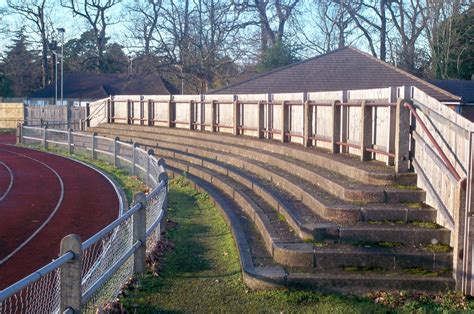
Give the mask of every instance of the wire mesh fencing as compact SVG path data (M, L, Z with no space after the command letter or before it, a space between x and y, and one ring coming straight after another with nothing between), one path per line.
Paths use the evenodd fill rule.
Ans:
M137 270L137 258L145 261L145 251L151 251L160 239L167 202L168 184L164 160L155 157L152 150L146 151L133 144L86 133L35 127L21 126L19 131L21 143L66 149L71 153L82 153L96 159L111 163L142 179L149 188L148 194L138 198L132 207L123 212L118 208L119 218L80 245L80 252L67 252L42 268L0 292L0 313L50 313L63 311L67 306L61 296L69 290L63 289L61 277L68 278L70 270L62 270L65 264L74 261L74 254L80 254L79 267L80 272L79 297L80 310L84 312L95 312L109 302L115 299L122 287ZM143 239L136 235L144 234Z

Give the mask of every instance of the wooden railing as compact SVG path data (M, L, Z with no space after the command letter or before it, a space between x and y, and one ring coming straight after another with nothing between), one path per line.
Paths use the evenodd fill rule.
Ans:
M279 140L283 142L293 142L308 146L324 147L334 152L347 152L361 156L361 160L377 159L393 166L396 160L395 141L397 99L395 98L397 88L339 92L280 94L238 95L192 95L160 96L116 96L103 101L103 116L84 121L88 125L93 126L102 122L172 127L213 132L221 132ZM87 112L98 112L93 107L101 106L96 103L89 108ZM351 93L359 97L366 95L365 99L351 99ZM380 98L370 98L375 96Z

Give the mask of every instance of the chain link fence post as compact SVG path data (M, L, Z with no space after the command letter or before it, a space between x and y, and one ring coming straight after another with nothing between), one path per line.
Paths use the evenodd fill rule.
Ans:
M138 152L137 147L138 149L139 145L138 143L133 143L132 152L132 172L133 176L137 176L137 163L138 155L137 157Z
M147 152L148 157L147 155L146 173L146 178L145 182L147 186L150 186L150 170L151 156L155 155L154 154L154 150L153 149L149 149Z
M81 273L82 245L81 238L77 235L71 234L61 239L60 250L60 256L69 252L74 253L74 258L61 266L60 271L60 314L66 311L75 313L79 313L81 308L82 298Z
M67 135L68 137L68 151L71 156L74 152L73 141L73 133L72 135L73 129L69 127Z
M133 215L133 244L140 240L141 244L135 252L134 255L134 273L141 274L145 272L146 268L146 209L147 203L145 194L141 192L134 194L134 204L140 204L141 208Z
M97 135L98 135L95 131L92 136L92 159L95 160L97 159Z
M47 143L47 131L48 127L46 124L43 129L44 134L43 135L43 146L46 150L48 146Z
M119 161L118 157L119 153L119 137L115 137L114 142L113 150L114 162L114 166L118 168L119 166Z

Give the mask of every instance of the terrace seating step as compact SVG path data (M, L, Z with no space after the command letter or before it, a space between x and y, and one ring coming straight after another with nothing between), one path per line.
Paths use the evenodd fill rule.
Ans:
M342 212L349 215L349 208L348 204L333 196L320 188L319 182L305 180L300 178L289 172L273 166L268 162L266 163L237 156L219 151L192 146L188 146L161 141L158 143L160 148L176 150L178 154L180 149L182 154L191 153L196 156L208 158L221 161L225 163L237 165L242 168L258 173L260 176L270 180L294 192L296 197L303 200L306 204L315 210L324 211L331 206L341 206L347 208ZM391 195L390 201L394 202L393 205L389 205L381 203L375 205L371 204L354 204L352 212L353 219L376 220L434 220L436 217L436 213L431 207L416 205L417 209L410 208L406 205L395 204L395 202L404 201L419 201L419 194L409 194L414 191L397 191ZM141 135L134 138L132 134L128 136L122 136L122 140L137 140L142 144L153 147L157 144L154 140L150 140ZM416 198L400 198L399 195L404 194L409 197L414 195ZM114 136L114 134L108 133L100 133L103 135ZM293 178L292 182L288 182L289 178ZM321 197L317 196L321 193ZM360 190L363 194L363 189Z
M433 224L413 223L411 220L434 221L436 212L432 208L419 204L420 198L416 198L416 203L406 204L399 203L403 198L393 199L393 203L367 203L347 201L330 192L333 181L343 187L365 187L387 189L383 184L393 184L398 179L394 175L388 180L379 180L382 176L369 176L366 168L352 176L347 169L343 171L327 170L289 154L278 143L276 156L281 164L277 166L271 156L270 147L275 144L267 140L269 146L265 149L250 147L261 142L238 136L250 145L228 144L219 135L187 131L194 134L206 134L204 138L193 136L187 138L181 131L165 133L148 132L152 127L122 126L115 129L109 127L93 129L101 135L111 137L120 136L121 140L132 140L155 150L158 155L165 157L170 171L177 175L185 174L185 178L207 192L214 201L230 226L240 254L244 280L251 287L257 288L278 286L305 287L354 293L376 289L400 289L430 291L442 291L454 285L450 275L453 256L448 247L450 231ZM308 169L319 176L309 180L297 171ZM369 177L370 184L364 184L361 173ZM377 162L372 170L378 167L390 169ZM438 247L449 252L433 253ZM298 163L299 168L292 168L293 163ZM319 183L326 181L325 188Z
M102 124L98 127L88 129L92 132L106 132L113 129L112 133L117 135L119 131L136 132L144 136L151 135L156 135L156 137L165 136L169 138L176 137L181 138L183 144L189 144L198 141L201 147L207 142L212 145L220 145L221 148L228 150L232 149L232 153L236 153L236 150L247 148L257 149L260 153L264 152L273 156L286 156L298 161L302 161L346 176L362 182L385 185L391 184L412 185L416 183L416 174L412 173L400 174L395 174L392 168L387 166L380 162L375 161L367 162L361 162L357 157L345 154L333 154L324 149L318 148L306 148L294 143L282 143L272 140L257 139L245 136L240 136L236 137L228 134L220 133L216 134L214 133L173 128L154 127L135 125L111 124Z
M191 174L187 174L186 179L209 194L223 215L231 230L239 252L244 280L251 288L258 289L272 287L280 287L311 288L327 292L338 292L362 294L370 291L383 289L388 290L394 289L403 290L440 292L453 287L453 279L441 273L444 267L449 267L449 254L432 254L439 261L431 263L427 255L415 251L411 253L411 259L397 258L396 251L401 249L393 249L390 257L390 250L382 251L382 255L370 255L370 259L363 258L365 249L355 249L346 245L339 244L337 249L333 248L321 248L315 260L317 266L313 269L293 267L282 267L275 263L270 254L266 251L264 241L246 212L242 210L238 204L215 186ZM420 260L424 261L423 265L429 270L440 270L440 274L414 275L406 270L396 271L400 265L411 267L410 260L416 262ZM344 263L354 264L344 255L348 252L358 255L358 260L364 262L351 267ZM389 265L394 269L386 270L378 269L377 265L370 262ZM169 171L176 175L180 175L182 170L169 167ZM337 266L346 266L342 270Z

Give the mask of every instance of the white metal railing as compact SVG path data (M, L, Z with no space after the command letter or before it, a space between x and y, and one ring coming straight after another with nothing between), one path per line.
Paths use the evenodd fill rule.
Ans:
M136 145L122 142L117 139L110 139L80 132L67 131L25 126L21 125L19 131L21 143L65 148L71 153L87 153L94 159L110 162L143 180L151 190L147 195L136 194L134 205L127 210L119 213L119 218L85 241L77 244L77 250L64 244L75 240L69 236L62 240L60 257L0 292L0 313L35 313L58 312L68 309L87 311L95 311L101 306L115 298L121 288L134 273L143 271L145 259L145 250L152 250L161 236L163 219L167 205L168 182L164 160L155 158L152 150L145 151ZM80 291L71 291L71 280L77 277L81 281L76 286ZM77 263L76 268L68 266L72 263ZM62 285L65 280L69 281L67 287ZM75 275L73 269L77 271Z

